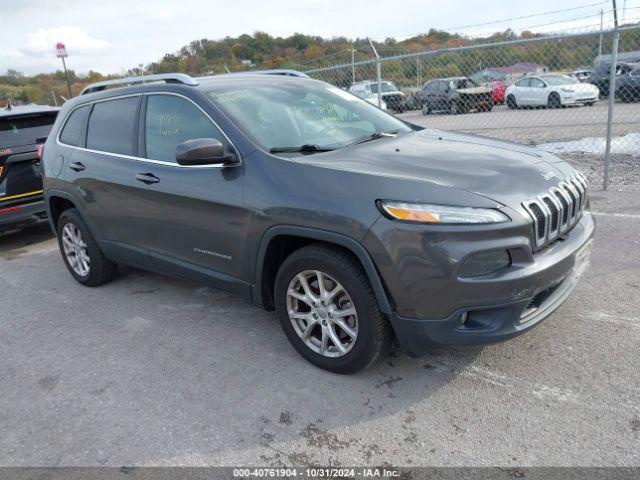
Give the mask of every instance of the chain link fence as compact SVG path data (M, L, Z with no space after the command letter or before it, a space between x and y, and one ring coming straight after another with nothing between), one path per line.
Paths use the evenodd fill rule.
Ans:
M640 173L640 25L596 32L528 38L481 45L474 45L379 58L374 55L369 60L309 69L304 73L353 93L413 123L426 127L478 134L533 145L568 159L579 159L593 169L590 181L598 180L607 188L609 164L634 167L633 176ZM625 171L618 171L621 182L640 182L640 178L625 178ZM614 88L608 88L613 78Z

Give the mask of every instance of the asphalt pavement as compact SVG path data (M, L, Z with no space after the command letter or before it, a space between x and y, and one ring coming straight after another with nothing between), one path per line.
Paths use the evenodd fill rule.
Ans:
M418 360L396 350L373 368L354 376L341 376L322 371L305 362L288 343L273 314L222 291L142 271L125 268L114 282L96 289L80 286L68 275L47 225L0 236L0 466L243 465L385 465L404 466L427 465L521 466L554 465L640 466L640 348L640 194L637 188L630 191L592 192L591 203L598 227L590 265L573 294L557 312L527 334L501 344L437 350Z

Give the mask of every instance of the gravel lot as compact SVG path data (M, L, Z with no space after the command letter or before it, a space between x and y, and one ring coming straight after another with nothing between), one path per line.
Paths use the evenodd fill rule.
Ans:
M396 350L378 366L356 376L337 376L312 367L291 349L273 314L221 291L128 268L116 281L95 290L77 285L66 271L47 226L0 236L0 465L22 466L179 465L385 465L640 465L640 348L640 187L617 188L616 182L611 192L592 191L591 203L599 224L591 264L574 293L556 313L527 335L493 346L439 350L417 361ZM588 172L589 164L578 158L571 160Z

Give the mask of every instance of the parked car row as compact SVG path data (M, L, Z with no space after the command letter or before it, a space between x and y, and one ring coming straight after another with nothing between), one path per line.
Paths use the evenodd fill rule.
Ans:
M505 103L510 109L536 107L558 108L573 105L592 106L599 98L608 96L609 88L610 64L603 63L593 70L585 69L577 69L567 74L555 73L548 73L537 75L528 75L512 83L502 80L496 80L479 85L468 77L435 78L427 81L421 89L410 91L406 95L389 80L380 82L381 90L382 108L398 113L409 110L421 110L424 115L436 112L446 112L454 114L475 111L491 111L494 105ZM616 99L623 102L640 101L640 64L622 62L617 64L616 77ZM378 106L378 82L369 80L355 83L348 91Z

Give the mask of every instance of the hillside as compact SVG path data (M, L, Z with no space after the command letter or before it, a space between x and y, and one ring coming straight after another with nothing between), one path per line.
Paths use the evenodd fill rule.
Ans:
M315 67L351 62L351 52L354 48L356 61L372 59L372 52L367 39L327 38L297 34L285 38L272 36L263 32L257 32L252 35L242 35L236 38L227 37L220 40L201 39L193 41L176 52L166 54L159 60L144 67L144 73L184 72L194 75L214 74L248 69L291 68L304 70ZM469 75L479 64L506 65L519 61L532 61L546 64L552 69L573 68L592 61L597 52L597 35L564 41L551 48L549 42L538 43L534 45L501 47L487 50L478 50L456 56L452 54L438 56L438 62L432 62L421 71L422 79L451 74ZM14 103L53 103L54 96L59 103L68 95L64 75L61 71L33 76L25 76L14 70L9 70L0 77L0 107L9 99ZM489 43L541 36L526 31L519 35L509 30L486 37L473 39L431 28L428 33L399 41L392 38L374 44L382 57L472 44ZM92 72L80 76L70 69L72 91L75 96L88 83L118 76ZM404 65L384 72L385 76L403 85L417 75L413 68ZM622 33L621 48L628 50L640 48L640 35L636 31ZM127 75L140 75L140 69L128 70ZM610 51L609 41L605 41L603 51ZM337 83L347 83L346 77Z

